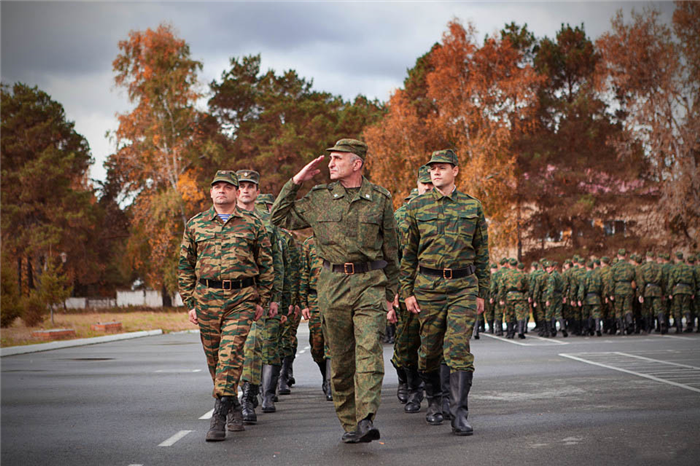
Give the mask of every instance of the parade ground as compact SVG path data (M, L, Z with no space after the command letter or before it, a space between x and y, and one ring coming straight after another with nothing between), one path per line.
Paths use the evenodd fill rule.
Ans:
M531 330L526 340L508 340L486 334L472 344L477 367L470 397L470 420L476 433L471 437L453 437L448 421L439 427L425 424L425 400L420 414L405 414L396 397L397 377L389 362L393 347L384 345L386 371L381 406L375 422L382 439L368 444L347 445L340 442L342 432L331 403L324 400L319 372L309 353L307 325L301 324L294 370L296 381L290 396L281 396L274 414L258 414L259 423L239 433L229 433L225 442L205 443L204 437L209 425L212 386L198 334L169 334L2 358L1 459L3 466L58 465L232 465L236 464L285 465L502 465L570 465L595 464L618 465L696 465L700 454L700 334L537 338Z

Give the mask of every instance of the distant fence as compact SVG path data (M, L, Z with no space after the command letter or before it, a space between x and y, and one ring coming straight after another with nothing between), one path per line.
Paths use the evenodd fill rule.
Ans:
M150 307L162 307L163 303L161 291L145 290L129 291L117 291L117 299L107 298L69 297L65 302L66 308L71 309L84 309L89 308L94 309L116 307L141 306ZM184 306L180 294L176 293L172 298L172 306Z

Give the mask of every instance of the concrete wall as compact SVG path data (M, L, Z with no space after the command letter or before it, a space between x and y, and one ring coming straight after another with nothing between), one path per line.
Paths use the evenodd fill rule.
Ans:
M97 298L75 297L71 297L65 300L65 304L67 309L81 309L90 308L94 309L116 307L117 305L117 300L110 298Z
M123 291L117 291L117 298L99 298L71 297L65 300L66 309L84 309L89 308L94 309L114 307L140 306L155 307L162 307L162 296L159 291L149 290L141 290L135 291L125 290ZM173 306L183 306L183 302L178 292L172 298L172 302Z

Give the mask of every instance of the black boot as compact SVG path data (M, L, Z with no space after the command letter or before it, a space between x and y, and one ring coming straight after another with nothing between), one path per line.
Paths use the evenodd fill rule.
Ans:
M443 363L440 367L441 391L444 395L449 394L450 390L450 370L448 366ZM447 420L451 419L450 408L450 396L442 396L442 410L443 418Z
M442 406L442 395L440 387L440 375L439 371L440 370L428 373L421 373L420 375L424 382L426 398L428 402L428 408L426 414L426 423L433 425L439 425L443 423Z
M472 384L473 376L473 372L465 371L456 371L450 373L450 402L452 419L451 422L453 434L460 436L468 436L473 434L473 429L467 420L468 416L468 396Z
M489 328L489 332L490 334L494 334L495 331L494 326L494 320L489 320L488 322Z
M274 413L276 409L274 402L275 393L281 369L281 366L277 365L263 365L262 372L262 386L263 394L262 409L263 413Z
M683 329L682 319L678 318L678 319L674 317L674 324L676 328L676 329L675 333L678 334L682 333Z
M508 339L512 339L514 336L513 323L511 322L507 322L506 325L506 338Z
M326 377L325 373L326 369L326 365L325 360L324 361L319 363L317 361L317 365L319 368L320 372L322 376L322 384L321 388L325 396L326 390Z
M632 314L626 314L625 319L625 330L627 335L632 335L634 332L634 323Z
M659 330L662 335L667 333L668 329L665 321L665 317L663 313L659 313L657 317Z
M602 336L601 327L601 320L600 318L596 318L595 321L595 333L598 337Z
M691 319L691 317L690 313L685 313L686 323L684 333L691 333L693 332L694 324L693 319Z
M226 427L229 432L237 432L245 430L243 417L242 412L242 406L237 397L230 397L232 401L230 408L227 414L227 422Z
M421 380L417 370L415 367L410 367L404 369L406 375L408 392L407 401L404 407L404 411L407 413L419 413L421 404L423 397L423 389L421 385Z
M328 357L325 361L326 365L325 373L326 381L326 390L325 395L327 401L333 401L332 393L331 380L331 359Z
M360 421L357 425L356 432L357 443L368 443L374 440L380 440L380 433L378 429L372 425L371 415L366 418Z
M517 324L518 324L518 337L519 339L523 339L527 338L524 336L526 324L526 320L519 320Z
M289 383L289 370L292 358L288 357L283 358L278 381L279 385L278 390L279 395L287 395L291 394Z
M295 385L295 381L293 368L293 364L295 359L295 355L293 355L288 358L290 358L288 372L287 382L290 388L294 386Z
M555 318L551 318L550 325L550 336L552 337L556 337L557 333L556 324L556 320Z
M225 397L217 398L215 402L215 406L210 423L210 428L206 435L206 441L223 441L226 436L226 427L227 415L233 403L232 397Z
M244 382L242 389L242 400L241 398L243 420L245 424L253 425L257 423L257 416L255 412L255 408L257 404L257 397L259 386Z
M496 336L503 336L503 325L502 321L498 321L497 323L496 321Z
M566 338L569 335L566 329L566 323L564 319L562 318L560 319L559 319L561 334L562 332L562 336Z
M395 366L398 378L397 399L403 404L407 403L408 392L407 381L407 377L406 372L404 368L397 367Z

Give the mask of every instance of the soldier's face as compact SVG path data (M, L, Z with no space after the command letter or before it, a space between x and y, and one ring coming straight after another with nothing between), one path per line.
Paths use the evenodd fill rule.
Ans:
M229 206L236 203L237 199L237 188L229 183L223 182L216 182L212 187L210 193L212 200L215 205L224 206Z
M329 156L330 157L330 161L328 165L330 174L330 180L342 180L347 178L355 172L360 170L362 166L362 161L358 157L351 153L337 152L331 152Z
M242 203L247 204L254 203L259 194L259 188L257 184L251 182L243 181L239 183L238 200Z
M433 184L431 183L425 183L417 182L417 187L419 195L421 195L433 189Z
M453 184L459 169L451 164L445 163L434 163L430 165L430 175L434 186L439 189Z

